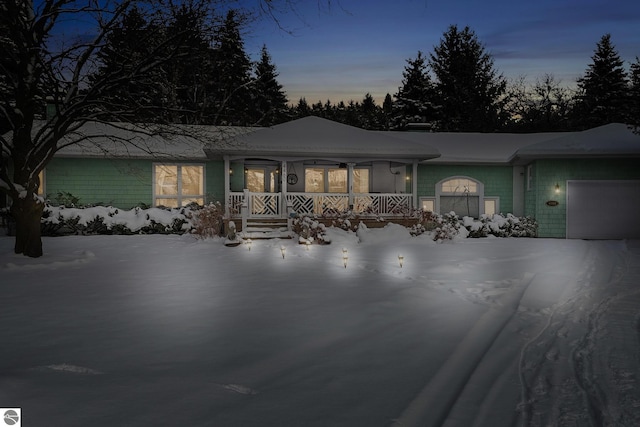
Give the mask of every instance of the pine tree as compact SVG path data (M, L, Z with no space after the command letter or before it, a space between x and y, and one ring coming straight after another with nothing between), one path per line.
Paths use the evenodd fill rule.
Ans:
M396 129L406 129L408 123L431 123L435 120L436 114L433 100L435 94L431 80L427 70L426 59L420 50L415 59L408 59L403 74L403 79L402 84L397 94L395 94L396 101L393 105L393 112L392 127Z
M92 86L103 86L102 80L109 79L112 84L109 91L98 94L102 101L110 105L109 112L102 115L104 119L118 120L156 121L162 105L166 103L166 76L161 67L153 67L150 59L155 57L165 35L161 27L150 21L134 6L120 17L118 21L106 33L104 46L100 49L97 55L99 67L89 78ZM145 78L131 79L131 75L135 74L145 67L149 69L143 73Z
M214 88L211 83L211 77L215 72L212 52L212 28L208 27L206 10L194 8L192 4L186 2L172 11L172 18L167 27L167 33L174 36L168 42L173 45L170 49L180 52L178 56L166 66L166 80L167 90L165 96L173 108L172 122L199 124L206 123L206 113L210 106L210 93L214 92Z
M254 88L255 98L254 107L256 116L253 122L263 126L270 126L285 122L288 118L287 98L282 86L276 79L278 74L265 45L261 48L261 54L260 59L255 68L255 81Z
M580 91L574 113L575 122L581 128L590 128L614 122L624 122L626 118L625 111L627 100L628 81L623 62L612 43L610 34L605 34L597 44L592 60L584 74L577 82Z
M301 118L306 117L311 115L311 110L306 100L307 99L303 97L301 98L300 98L296 107L295 108L295 115L297 118Z
M383 102L382 110L383 114L383 130L390 130L390 126L393 108L393 100L390 94L387 93Z
M489 132L498 130L506 120L506 114L503 109L505 103L506 79L495 70L492 57L487 53L474 32L467 26L461 31L455 26L451 26L431 55L429 64L435 75L435 85L438 108L438 129L442 131L472 131Z
M636 56L635 62L630 65L630 88L629 95L630 99L629 106L629 116L626 123L633 125L637 128L640 127L640 58Z
M216 46L214 54L215 68L216 73L213 77L213 84L216 89L213 102L213 124L224 125L250 125L252 116L249 112L252 103L251 76L251 62L244 50L244 43L240 34L243 18L236 10L230 10L227 14L224 23L216 36Z

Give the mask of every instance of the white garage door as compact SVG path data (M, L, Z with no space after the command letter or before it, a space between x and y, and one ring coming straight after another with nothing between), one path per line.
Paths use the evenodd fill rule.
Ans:
M607 239L640 238L640 181L597 181L586 180L582 181L567 181L567 238L593 239Z

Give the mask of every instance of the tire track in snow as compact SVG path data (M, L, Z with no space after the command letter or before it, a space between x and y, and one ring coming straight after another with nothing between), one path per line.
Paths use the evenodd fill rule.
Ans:
M520 374L522 386L522 426L567 425L618 425L623 426L640 425L640 398L635 373L640 371L640 362L629 355L640 354L640 337L631 344L625 338L631 334L637 336L637 320L640 303L640 291L634 283L622 283L627 274L630 265L628 252L624 259L619 259L613 246L620 243L602 242L592 242L582 264L586 266L578 278L576 291L560 304L554 306L542 330L526 343L521 353ZM637 269L640 265L640 252L633 264ZM639 276L637 271L631 273L630 278ZM549 352L557 355L549 359Z
M444 364L398 418L394 420L393 426L398 427L419 425L425 427L441 425L447 417L458 397L474 372L505 326L517 312L520 302L528 287L535 277L533 273L525 273L521 281L506 297L501 307L493 307L479 319Z

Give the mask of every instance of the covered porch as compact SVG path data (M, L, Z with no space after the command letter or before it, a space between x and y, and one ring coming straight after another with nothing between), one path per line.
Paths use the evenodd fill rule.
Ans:
M348 212L361 216L380 217L403 217L418 205L417 171L420 161L438 157L439 153L431 147L380 133L372 132L316 117L308 117L269 128L260 129L243 136L233 144L209 154L210 158L223 158L225 172L225 217L243 219L243 225L251 219L287 219L296 215L314 215L320 217L336 217Z

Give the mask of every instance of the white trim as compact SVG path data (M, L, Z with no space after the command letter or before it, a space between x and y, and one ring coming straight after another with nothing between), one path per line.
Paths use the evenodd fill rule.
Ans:
M158 206L156 199L176 199L178 207L182 207L183 205L182 198L202 198L203 204L206 203L206 165L203 163L175 162L154 162L152 165L152 200L153 206ZM158 195L156 192L156 168L159 166L177 166L177 183L178 187L177 191L177 195ZM181 168L184 166L197 166L202 168L202 186L203 194L194 195L182 195L182 185Z
M531 191L533 188L533 164L528 164L526 167L526 191Z
M485 206L485 202L488 201L493 201L495 204L494 213L497 214L501 213L500 209L500 198L491 196L492 197L484 197L481 201L480 211L480 215L485 214L486 214Z
M433 210L432 210L435 214L436 208L436 197L421 197L420 196L419 201L418 209L424 210L423 207L423 202L426 201L431 201L433 205Z
M484 184L480 181L476 179L469 176L455 175L457 176L453 176L447 177L437 182L435 188L435 213L441 213L441 207L440 198L442 195L446 196L450 196L459 195L463 193L443 192L442 189L442 184L450 180L457 179L467 179L476 183L476 192L470 193L475 197L479 197L479 216L483 213L484 209L484 205L483 201L484 197Z

